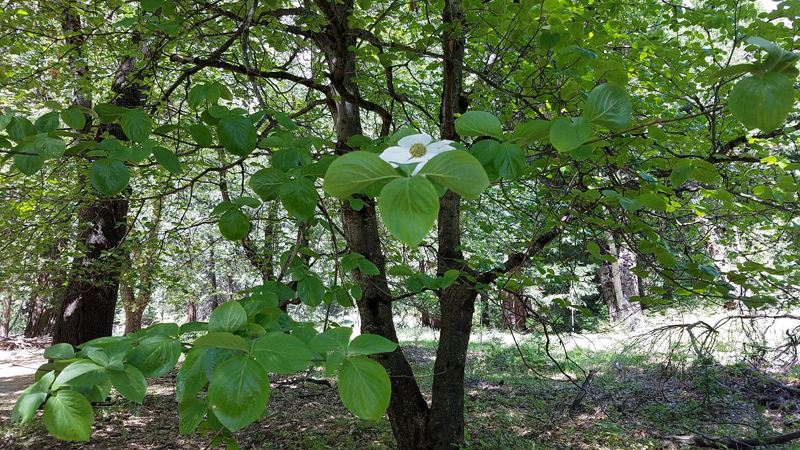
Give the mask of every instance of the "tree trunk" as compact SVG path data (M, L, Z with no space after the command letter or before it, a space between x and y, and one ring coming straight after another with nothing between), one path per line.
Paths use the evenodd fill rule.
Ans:
M133 308L126 306L125 309L126 320L125 329L125 334L130 333L134 333L142 328L142 319L145 308L143 307L137 307Z
M10 316L12 303L12 299L10 295L6 295L3 299L3 307L2 314L0 317L0 336L5 337L9 337L10 333Z
M206 301L201 304L199 315L201 320L207 320L212 312L220 305L225 302L225 298L220 293L216 273L216 263L214 251L212 247L208 261L208 267L207 276L212 292L207 297Z
M29 301L28 318L24 334L26 338L31 338L49 335L53 333L64 290L62 286L64 279L65 271L59 264L58 260L64 247L68 243L67 239L58 239L42 256L45 263L40 272L36 277L36 288Z
M66 288L53 338L53 343L69 343L75 346L87 341L112 334L114 316L117 299L120 273L123 263L121 253L118 248L127 231L125 221L128 211L128 200L123 198L106 198L89 205L81 207L79 211L79 223L82 227L77 242L85 247L84 255L75 259L69 283Z
M187 307L187 322L193 322L197 320L196 309L196 305L194 301L189 301Z
M129 206L128 199L124 196L109 198L99 195L79 209L79 236L77 241L78 251L84 254L75 259L58 316L52 343L69 343L75 346L87 341L112 334L115 310L124 257L119 247L127 232L126 218ZM110 102L114 105L127 108L140 107L145 98L142 84L133 76L138 56L125 58L114 75L111 85L115 98ZM66 6L62 26L65 32L73 33L81 29L80 18ZM110 124L105 127L109 133L122 140L128 140L119 124ZM76 95L75 103L88 107L88 99ZM67 42L75 46L80 57L80 43L74 38L68 38ZM76 69L77 76L82 77L89 71L84 66ZM137 46L141 43L138 34L133 34L132 40ZM142 45L141 54L148 55L147 47ZM70 59L71 66L75 60Z
M601 284L601 293L608 308L611 324L623 323L630 330L635 330L641 324L642 316L641 304L637 302L630 302L630 297L639 296L639 288L638 277L631 271L636 265L636 255L624 245L620 247L618 253L615 244L611 238L608 244L610 254L617 258L617 262L611 263L606 262L597 269Z

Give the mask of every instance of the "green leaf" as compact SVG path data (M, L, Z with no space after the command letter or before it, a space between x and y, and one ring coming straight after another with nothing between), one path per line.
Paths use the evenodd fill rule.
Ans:
M352 148L372 145L372 139L369 138L362 135L355 135L348 138L347 145Z
M476 158L481 165L486 165L492 162L496 155L500 145L500 143L492 139L484 139L474 143L469 149L469 152Z
M580 116L576 118L559 120L553 123L550 132L550 141L556 149L563 152L567 152L582 145L588 139L591 134L591 126L588 121L584 121Z
M73 105L68 108L61 111L61 118L67 126L76 130L82 130L84 127L86 122L86 118L83 112L77 107Z
M456 132L462 136L490 136L495 138L501 140L503 136L502 127L499 120L493 115L487 112L481 111L471 111L462 115L456 119L455 124Z
M342 401L348 410L359 417L378 421L387 409L391 394L391 387L390 380L385 370L379 363L363 357L356 357L346 360L340 369L339 384L339 391Z
M55 344L49 347L44 351L43 356L46 359L58 360L62 360L71 359L75 357L75 353L73 348L71 344L65 343L58 343L60 344Z
M361 211L359 210L363 209L364 205L365 204L363 200L359 198L349 198L348 202L351 208L356 211Z
M24 390L16 402L12 410L12 421L18 421L25 423L31 420L36 414L38 409L46 399L51 386L56 376L54 370L42 376L38 381ZM69 345L67 344L56 344L59 345Z
M279 191L282 185L290 178L283 172L274 168L265 168L256 172L250 179L248 183L251 189L265 201L268 201L272 199L274 194Z
M41 116L36 120L34 125L37 133L50 133L58 129L59 123L59 113L56 111L51 111Z
M128 186L130 179L130 174L128 169L123 162L115 159L105 158L93 162L90 168L90 176L91 184L99 191L104 194L111 196L119 194Z
M378 267L373 263L365 258L358 259L357 265L360 271L367 275L371 275L375 276L380 274Z
M247 156L255 149L257 142L257 133L254 126L246 117L240 116L227 116L220 119L217 125L217 132L221 145L231 153L238 156Z
M155 11L159 8L162 7L165 2L165 0L141 0L141 6L143 10L148 11Z
M219 331L228 332L234 332L244 327L247 323L247 314L243 307L236 301L230 301L224 303L216 308L212 313L210 317L208 326L209 332L215 332Z
M438 182L460 195L469 199L476 199L489 185L489 180L480 162L473 156L466 152L458 150L453 150L440 153L425 163L418 174L425 175Z
M128 112L128 109L116 106L106 103L102 103L97 105L93 108L99 119L101 123L106 124L114 122Z
M313 275L309 275L298 281L297 290L298 297L307 305L313 308L317 306L322 302L325 292L325 288L321 280L317 277Z
M91 405L83 395L75 391L67 390L60 390L47 400L43 413L43 421L47 429L56 439L63 440L89 441L93 419L93 413Z
M207 402L212 408L215 415L223 425L231 431L235 431L245 427L260 418L268 401L270 390L270 380L265 370L252 358L242 356L226 361L216 368L208 389Z
M196 109L204 103L208 89L208 84L200 84L194 86L189 92L187 99L188 106L192 109ZM152 1L154 0L147 0ZM160 1L162 0L155 0Z
M180 326L178 335L200 331L207 331L207 322L187 322Z
M148 139L152 131L152 122L150 116L141 109L128 110L121 118L121 126L126 136L132 141L139 143L143 142Z
M58 376L53 384L53 390L58 389L64 386L90 386L98 384L106 380L108 376L104 367L99 366L95 363L89 360L79 360L68 365Z
M511 139L519 145L527 145L534 142L549 140L550 130L553 123L554 122L545 120L531 120L524 123L516 125Z
M9 112L5 115L1 110L0 113L0 131L4 130L10 123L12 121L13 113Z
M705 168L699 167L694 167L691 173L691 177L699 182L709 184L713 184L716 180L716 175L711 171Z
M209 114L213 117L219 119L226 117L231 116L231 111L227 107L219 105L211 105L208 109Z
M559 42L561 37L559 33L546 30L543 30L539 33L538 40L542 48L546 50L549 50L555 47Z
M211 332L195 340L194 345L195 347L206 348L226 348L248 352L250 348L246 341L241 337L228 332Z
M352 334L352 328L346 327L338 327L334 328L331 328L322 333L318 334L312 338L308 345L311 351L318 353L326 353L330 351L338 351L344 354L347 350L349 343L349 339Z
M271 292L275 294L279 300L290 300L295 297L295 292L285 284L280 282L274 281L269 281L258 288L255 292Z
M691 166L679 166L672 169L670 176L670 182L673 187L677 188L690 179L692 175L694 168Z
M28 136L32 136L37 134L35 126L27 118L14 116L10 120L8 127L8 134L12 139L21 140Z
M193 124L188 127L189 132L192 137L197 144L202 147L210 147L214 144L213 139L211 132L207 126L199 124Z
M591 157L593 152L593 147L589 145L582 145L568 152L571 158L577 161L583 161Z
M88 358L100 366L106 368L110 361L107 355L101 350L93 350L88 353Z
M339 351L335 351L328 355L326 359L325 366L325 376L330 377L334 375L336 371L347 356L343 352Z
M109 372L110 380L113 386L121 395L127 399L135 402L141 404L146 394L147 384L145 378L139 370L130 365L125 365L123 371L113 371Z
M49 100L44 102L44 106L49 109L56 111L61 111L62 107L61 103L57 101L53 100Z
M30 155L18 154L14 156L14 166L24 174L29 176L35 174L43 167L45 159L41 156L37 155ZM22 150L26 152L33 152L33 148L27 146Z
M248 217L238 209L231 209L221 216L218 224L221 234L226 238L233 241L240 240L247 236L250 229L250 223Z
M213 216L221 214L230 210L234 208L235 207L234 203L233 203L229 201L224 201L220 203L212 210L212 211L210 215Z
M510 143L503 143L498 148L494 160L494 165L499 175L504 178L511 179L519 178L523 174L527 164L525 157L525 152L519 147Z
M394 276L413 276L415 271L405 266L393 266L388 269L387 274Z
M324 179L323 190L335 198L344 199L375 182L400 177L400 176L390 164L384 161L376 154L359 151L346 154L333 161L327 171Z
M349 345L347 352L348 355L368 355L380 353L392 352L397 348L398 344L387 339L385 337L373 334L361 334L354 339Z
M630 212L636 211L642 207L642 204L636 200L625 197L620 197L619 200L621 206L625 209Z
M309 150L305 148L290 147L278 150L272 155L271 162L272 167L282 171L287 172L297 168L298 166L310 164L312 160Z
M204 401L196 398L189 398L178 403L178 407L180 416L179 427L179 431L180 435L186 435L190 434L196 430L198 426L203 420L207 412L208 408Z
M275 333L270 333L260 337L253 344L253 353L258 363L267 371L282 374L291 374L299 371L305 369L314 357L305 343L296 337L279 332Z
M713 83L724 77L730 77L739 75L748 72L752 71L757 69L755 65L751 64L737 64L722 69L714 73L708 77L709 82Z
M400 178L393 180L384 187L379 199L380 216L390 232L401 241L415 248L425 237L435 222L439 208L439 200L435 190L429 181L422 177L417 176L408 178Z
M162 376L171 370L176 365L181 354L181 347L180 340L164 334L160 334L147 338L141 341L128 358L127 363L139 369L145 378L150 378Z
M180 330L179 326L175 323L159 323L149 327L145 329L147 336L151 336L159 334L163 334L171 336L176 337L180 334Z
M157 146L152 149L152 152L159 164L173 174L180 174L183 170L176 154L165 148Z
M281 202L289 214L303 222L308 221L313 215L316 208L317 196L317 192L313 182L308 177L300 177L302 178L287 181L280 187L280 198Z
M238 207L247 206L252 208L256 208L261 205L260 201L256 199L251 197L244 196L236 199L234 205Z
M361 287L357 284L353 284L351 288L350 287L350 292L352 296L355 300L361 300L363 293L363 291Z
M598 256L599 256L600 252L600 247L595 242L591 241L590 240L587 244L587 249L591 255Z
M186 356L185 360L178 372L176 382L176 398L179 403L195 396L205 385L208 381L205 371L205 360L207 348L203 348L195 347L190 350Z
M584 122L597 123L613 131L622 131L630 120L631 110L631 100L626 90L620 86L612 83L605 83L594 88L589 95L583 113Z
M664 265L669 267L677 265L678 262L674 255L673 255L667 250L661 247L655 247L655 255L658 262Z
M666 203L661 195L655 194L641 194L636 200L643 205L651 209L658 211L666 211L667 207Z
M38 138L34 144L37 148L41 148L40 153L43 156L48 159L56 159L61 157L65 153L66 147L64 140L58 137L49 137Z
M273 115L281 127L288 130L298 130L299 128L285 113L277 112Z
M783 126L788 114L792 110L794 102L794 92L792 80L780 73L767 73L762 77L750 76L739 80L730 93L729 106L735 118L740 121L748 128L758 128L765 131L770 131Z

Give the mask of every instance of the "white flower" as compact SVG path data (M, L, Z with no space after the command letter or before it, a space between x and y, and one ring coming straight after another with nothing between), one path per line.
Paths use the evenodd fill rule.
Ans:
M417 134L404 137L399 140L397 146L387 148L379 157L389 163L394 167L404 164L418 163L411 174L413 176L419 172L425 163L440 153L451 150L455 150L455 148L449 145L454 141L444 140L431 143L432 137L426 134Z

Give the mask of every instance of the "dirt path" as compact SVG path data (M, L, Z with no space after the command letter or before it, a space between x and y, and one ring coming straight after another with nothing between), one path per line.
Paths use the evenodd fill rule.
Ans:
M29 349L6 350L0 350L0 420L7 420L10 416L12 407L21 393L26 388L34 382L34 374L37 368L46 361L42 356L43 349L39 348L27 348Z

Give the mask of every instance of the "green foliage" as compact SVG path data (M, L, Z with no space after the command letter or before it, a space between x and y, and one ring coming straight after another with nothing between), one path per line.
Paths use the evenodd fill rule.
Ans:
M379 420L389 404L391 389L389 378L382 366L376 362L362 357L355 357L345 361L341 369L339 383L339 392L343 402L348 409L360 417Z
M439 207L437 193L429 181L421 177L409 177L394 179L386 185L381 193L379 201L380 214L388 230L401 241L411 246L416 246L423 240L435 222Z
M277 328L267 332L260 326L282 321L286 314L277 308L277 298L291 298L294 293L284 292L285 285L273 282L259 288L257 293L240 301L226 302L214 310L208 324L194 323L179 327L172 323L159 324L137 333L138 337L106 337L85 343L77 357L68 344L56 344L44 352L58 363L43 365L55 369L43 372L36 382L22 393L13 410L13 419L24 423L33 419L40 404L45 403L44 423L49 432L59 439L88 441L93 419L90 401L104 401L112 386L127 399L141 403L146 393L146 378L160 377L176 365L184 345L189 345L190 349L177 375L176 388L181 417L180 432L188 435L204 423L219 423L226 433L243 428L261 417L270 395L268 372L290 374L304 370L320 355L327 360L328 373L332 374L341 364L348 408L355 414L366 419L379 420L388 405L390 392L388 375L381 365L357 356L393 351L398 345L376 335L361 335L350 342L352 328L336 327L319 334L303 325L289 321L292 334L286 334ZM182 346L180 336L206 328L209 332ZM362 255L352 254L350 260L366 268L370 263ZM204 400L195 397L207 384L208 393ZM354 389L361 383L365 389ZM255 336L253 329L261 329Z
M323 185L323 190L335 198L344 199L374 183L400 177L390 165L374 154L365 152L352 152L336 159L328 168Z
M270 390L270 380L263 367L250 357L240 356L224 362L216 368L210 382L206 401L222 424L232 431L238 430L258 419L263 411L268 401Z
M248 119L242 116L234 115L230 115L221 118L217 124L217 132L221 145L235 156L247 156L256 148L257 138L257 134L254 126Z
M794 29L777 24L797 19L792 7L761 14L749 5L727 3L679 8L669 4L593 5L549 0L536 5L497 1L482 6L462 2L463 20L455 24L411 6L374 2L303 5L302 12L274 0L253 9L156 0L71 10L78 27L54 42L53 24L67 26L62 6L50 6L32 15L27 6L0 10L0 21L10 32L0 39L7 56L0 64L0 87L12 94L0 100L0 153L9 185L0 216L8 230L26 230L43 223L54 229L9 242L9 254L43 254L45 239L76 235L71 218L47 210L69 211L122 194L131 204L130 232L118 252L136 255L157 241L166 268L153 268L134 255L122 280L139 291L164 293L164 304L184 305L208 289L206 275L220 269L199 254L209 248L228 265L234 287L252 286L254 279L292 279L294 290L278 280L248 290L252 297L218 307L207 324L153 327L140 334L89 343L78 353L64 346L47 349L53 360L14 410L26 422L45 399L46 424L56 436L88 440L85 400L102 398L112 386L132 401L142 402L144 379L168 372L189 348L176 382L182 432L239 429L259 417L269 396L266 370L289 374L316 363L330 374L340 367L342 399L357 415L378 419L391 397L385 370L358 355L394 351L395 344L369 334L350 341L352 329L325 324L326 332L292 322L278 306L299 297L309 319L324 308L332 316L364 297L363 305L373 305L375 293L417 301L461 283L480 291L495 289L477 282L498 276L507 288L567 290L579 281L547 267L548 259L586 269L593 262L616 260L597 245L610 237L622 239L637 255L639 277L659 275L640 300L669 292L720 299L741 296L750 307L769 304L776 287L796 285L796 156L779 146L797 139L786 122L795 105L798 54L784 50L797 41ZM711 258L698 242L705 237L687 225L722 226L721 243L731 239L728 229L756 231L781 253L772 261L750 261L710 274ZM455 147L427 160L389 161L378 155L405 137L437 131ZM433 276L409 268L431 248L458 267ZM43 270L28 256L11 261L0 282ZM462 235L426 243L437 220L458 224ZM524 254L525 267L505 267L501 254ZM588 309L562 297L556 307L571 313ZM118 70L111 81L96 75L135 61L135 71ZM153 198L163 203L163 218L147 218ZM346 22L346 45L330 34ZM217 216L219 233L234 244L203 227ZM159 233L150 221L171 223L170 233ZM358 231L375 233L364 251ZM82 249L53 259L78 260ZM207 401L194 397L210 382ZM318 55L299 66L297 55ZM554 256L569 245L571 254ZM107 39L85 39L87 32Z

